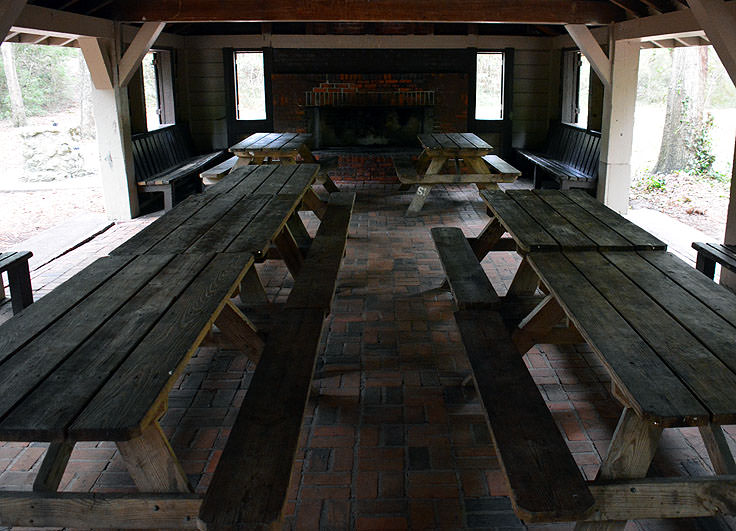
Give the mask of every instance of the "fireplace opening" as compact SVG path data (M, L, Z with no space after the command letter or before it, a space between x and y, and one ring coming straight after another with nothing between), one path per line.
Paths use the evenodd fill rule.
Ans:
M384 146L397 147L405 146L417 147L417 135L432 130L432 112L430 107L422 106L340 106L330 107L313 107L312 132L316 148L367 147L380 147Z

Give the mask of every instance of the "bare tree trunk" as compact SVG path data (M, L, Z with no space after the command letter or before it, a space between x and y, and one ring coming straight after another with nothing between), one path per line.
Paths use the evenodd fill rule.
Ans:
M12 43L3 43L0 47L10 99L13 125L17 127L26 125L26 115L20 86L18 80L16 69Z
M85 61L83 56L80 51L79 56L80 82L80 133L82 138L93 138L95 135L95 125L92 102L92 85L90 75Z
M660 150L654 173L668 173L686 168L691 156L691 149L695 133L702 128L706 92L707 68L707 47L680 47L672 49L672 63L671 78L667 98L666 114Z

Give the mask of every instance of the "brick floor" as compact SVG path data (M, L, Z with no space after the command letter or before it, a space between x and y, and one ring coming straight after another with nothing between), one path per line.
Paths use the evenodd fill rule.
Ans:
M429 234L431 226L459 226L469 235L477 234L488 218L474 187L435 187L419 218L402 217L412 195L398 192L395 185L341 184L342 188L357 191L358 197L334 305L306 414L286 505L285 529L360 530L389 529L517 529L525 526L514 516L476 392L461 383L471 373L453 317L453 305L449 294L439 288L444 276ZM161 423L197 492L205 492L255 368L240 353L218 347L216 341L198 351L169 397L169 409ZM526 355L526 362L584 474L593 479L610 440L621 409L609 394L607 373L586 345L561 348L539 344ZM78 443L62 482L63 490L108 492L135 490L114 443ZM34 272L32 281L38 298L145 226L151 219L118 224L88 243ZM674 475L703 475L712 469L696 429L666 430L654 466L657 472ZM45 449L45 444L0 443L0 489L30 489ZM736 529L729 518L676 521L643 521L629 523L627 530ZM282 264L271 262L258 267L275 311L287 296L293 281ZM505 292L520 259L512 253L494 253L482 263L498 292ZM311 232L318 224L312 214L303 216ZM571 529L569 524L531 526L549 529ZM260 322L268 326L268 312L257 315ZM7 308L2 308L0 319L8 318ZM728 430L731 444L736 431Z

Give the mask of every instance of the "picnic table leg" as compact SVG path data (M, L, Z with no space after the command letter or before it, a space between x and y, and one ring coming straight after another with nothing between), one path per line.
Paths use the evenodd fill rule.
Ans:
M701 272L709 278L714 280L716 262L706 256L702 253L698 252L696 260L696 269Z
M416 216L421 210L431 190L432 186L430 185L424 185L420 182L413 198L405 214L408 217ZM438 157L436 158L432 158L424 175L433 175L439 173L447 160L447 157Z
M252 159L249 155L246 156L239 153L235 153L238 157L238 158L231 171L231 172L238 168L249 165L250 164Z
M710 424L698 427L700 432L715 472L718 475L732 475L736 474L736 463L730 450L721 426L717 424Z
M655 453L662 431L662 427L639 417L633 409L626 407L623 411L609 447L607 456L602 463L599 471L596 480L636 479L645 477ZM604 522L578 522L575 527L575 531L624 530L627 521L606 521Z
M305 256L311 245L312 239L307 230L298 212L294 212L287 221L287 225L291 233L300 249Z
M140 492L192 492L185 473L174 453L168 440L159 425L157 421L153 421L145 428L140 436L134 439L116 442L118 448L129 472Z
M33 296L29 270L28 259L17 262L7 269L8 280L10 291L12 308L14 314L18 313L28 306L33 303Z
M303 264L304 259L288 227L286 225L279 234L273 241L293 278L296 278Z
M312 188L308 188L303 197L302 202L306 209L313 211L320 220L324 217L327 207L326 203L319 198L316 194Z
M497 218L493 217L492 218L476 238L469 238L470 245L479 261L481 261L501 238L506 231Z
M33 483L33 490L37 492L56 492L60 483L65 470L74 447L74 442L66 441L50 443L39 471Z
M539 284L539 280L538 276L529 263L526 257L524 257L514 277L507 293L507 296L529 296L534 294Z
M259 334L254 324L231 302L227 301L214 323L231 344L237 349L245 353L251 361L257 364L265 343ZM242 347L250 347L250 349L246 349Z
M247 306L252 305L260 304L268 302L268 297L256 270L254 267L250 267L246 273L240 285L240 294L239 294L241 302Z
M540 342L544 341L545 335L549 332L551 328L560 323L565 317L565 313L559 304L552 295L548 295L520 322L517 328L512 335L512 340L521 354L524 355L531 347Z

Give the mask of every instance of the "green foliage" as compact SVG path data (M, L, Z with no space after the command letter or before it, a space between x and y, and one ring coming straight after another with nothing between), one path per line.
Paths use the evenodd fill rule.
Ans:
M664 176L660 174L650 174L645 177L644 182L645 187L647 191L664 190L666 187L666 181Z
M699 127L693 129L692 142L689 146L691 153L687 169L692 173L696 175L708 175L711 171L716 158L712 151L712 142L710 132L713 126L714 120L712 115L708 113L706 118Z
M61 111L75 105L78 96L74 89L79 87L79 75L77 65L79 50L53 46L14 44L16 69L27 115L35 116ZM11 116L10 102L4 68L0 59L0 118L7 118Z

